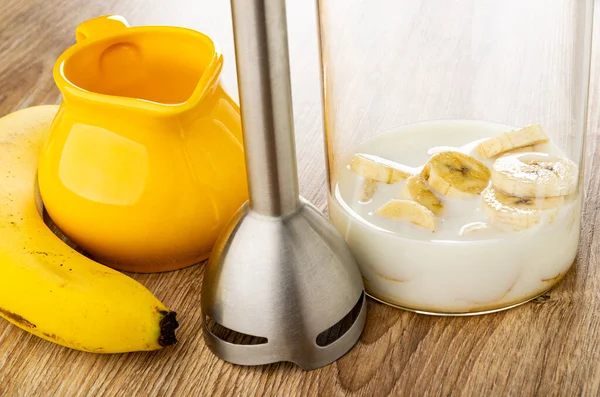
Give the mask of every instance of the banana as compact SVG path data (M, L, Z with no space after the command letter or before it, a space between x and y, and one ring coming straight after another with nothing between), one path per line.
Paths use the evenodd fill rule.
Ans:
M440 215L443 211L443 204L428 186L424 178L420 175L414 175L407 178L405 186L401 192L401 197L407 199L415 201L424 206L436 215Z
M0 316L22 329L51 342L86 352L109 353L156 350L175 343L176 314L171 311L140 284L127 276L93 261L73 250L52 233L44 223L41 214L42 207L36 187L38 157L50 124L57 110L57 106L40 106L19 111L0 119Z
M376 191L378 182L376 180L367 178L363 181L362 190L360 198L360 202L364 203L369 202L372 198Z
M526 198L510 196L505 194L493 187L487 187L482 194L482 202L484 210L492 223L499 228L503 230L514 231L520 231L529 228L538 224L547 216L549 220L557 213L560 207L564 202L564 197L534 198Z
M437 221L434 213L422 205L414 201L408 200L399 200L395 199L389 201L380 208L376 210L376 214L390 218L407 221L413 224L430 230L435 231Z
M511 151L505 153L515 154L518 153L524 153L537 152L542 150L538 150L538 147L542 145L529 145L531 146L527 146L511 150Z
M451 197L458 197L467 198L480 193L487 187L490 179L490 171L484 164L469 155L458 152L448 151L434 154L424 168L421 174L428 183L432 190L439 194Z
M507 194L520 197L553 197L570 195L577 189L578 167L574 162L566 158L553 156L545 153L520 153L502 156L493 163L491 180L495 187Z
M539 124L535 124L519 129L507 132L495 137L490 138L480 143L476 149L479 154L485 159L486 159L517 149L541 143L548 142L549 139Z
M394 162L377 156L359 153L354 155L350 165L350 169L357 174L363 177L388 184L393 184L403 179L407 178L413 174L411 168Z

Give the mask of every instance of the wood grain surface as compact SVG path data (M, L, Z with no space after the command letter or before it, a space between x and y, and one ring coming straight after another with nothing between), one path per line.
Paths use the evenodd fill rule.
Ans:
M600 235L595 226L600 222L598 133L600 106L599 59L594 57L590 100L586 196L578 264L555 289L533 302L499 314L465 318L430 317L397 310L369 300L367 325L358 345L338 362L316 371L306 372L288 363L249 368L234 366L219 360L208 351L201 337L200 299L203 265L165 274L133 275L164 302L180 314L179 345L156 352L118 355L95 355L70 350L39 339L5 322L0 321L0 396L93 396L108 395L131 396L297 396L381 396L392 395L471 396L598 395L600 390L600 272L597 267ZM115 13L125 15L132 25L151 24L186 26L205 32L217 41L227 60L222 80L232 93L236 92L229 1L222 0L3 0L0 9L0 115L28 106L60 102L60 96L52 81L51 68L57 56L74 42L74 29L79 22L98 15ZM288 0L288 8L295 117L301 193L324 210L326 175L323 154L315 13L311 0ZM596 37L594 48L600 48L600 37Z

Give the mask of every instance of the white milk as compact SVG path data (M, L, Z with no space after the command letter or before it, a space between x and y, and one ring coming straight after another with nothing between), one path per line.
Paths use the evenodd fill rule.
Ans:
M460 235L461 228L474 222L490 223L481 207L481 196L465 199L442 198L445 210L434 233L407 222L390 219L374 214L375 210L391 199L398 199L405 182L388 185L380 182L371 202L359 203L364 179L349 170L350 155L337 171L333 194L329 198L329 212L332 222L345 238L360 266L368 293L384 301L410 309L439 313L459 313L488 311L513 305L527 300L543 292L559 281L574 261L578 245L581 201L579 196L566 201L556 216L520 233L491 229ZM442 120L408 125L389 133L378 135L356 147L354 152L375 155L412 167L418 172L433 153L448 150L461 151L472 155L471 150L483 139L497 135L515 128L495 123L460 120ZM536 145L536 151L564 155L554 144ZM491 169L494 160L482 161Z

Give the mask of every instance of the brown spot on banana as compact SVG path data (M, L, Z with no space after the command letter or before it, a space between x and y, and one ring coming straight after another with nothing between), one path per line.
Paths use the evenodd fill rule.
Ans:
M521 198L514 203L517 204L523 204L528 205L532 204L532 200L529 198Z
M0 309L0 314L4 317L8 319L13 322L23 326L24 327L33 329L36 328L36 325L32 323L23 317L17 314L4 309Z
M86 347L77 343L72 341L68 341L52 333L43 332L42 334L47 338L56 343L63 346L83 351L94 353L105 353L105 348L101 347Z
M44 256L61 257L65 256L63 254L51 252L49 251L41 251L32 250L26 252L29 254Z
M60 339L59 337L54 334L46 333L44 331L43 335L55 341L59 341Z

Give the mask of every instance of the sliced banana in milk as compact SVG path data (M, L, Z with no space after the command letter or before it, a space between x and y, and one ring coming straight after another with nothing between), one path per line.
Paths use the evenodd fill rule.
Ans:
M354 155L349 168L355 173L368 179L372 179L379 182L390 184L396 183L401 180L405 179L412 175L413 173L411 168L377 156L359 153Z
M492 224L503 230L512 231L519 231L527 229L540 223L546 216L550 219L556 215L561 206L564 202L564 197L559 197L537 198L532 197L528 198L511 196L504 193L493 187L487 187L482 194L482 205L484 210Z
M512 151L516 149L547 142L549 141L540 124L535 124L519 129L507 132L495 137L490 138L479 144L476 150L484 159L491 158L500 154Z
M418 226L434 231L436 227L437 221L434 213L424 206L414 201L408 200L391 200L375 211L376 214L389 218L406 221Z
M439 194L451 197L458 197L467 198L480 193L487 187L490 179L490 170L482 163L473 157L463 153L449 151L447 152L441 152L433 155L423 169L422 175L433 190Z
M366 178L362 185L362 189L360 199L360 201L364 203L370 201L374 195L377 189L377 184L379 183L375 180Z
M518 153L501 157L494 162L491 179L495 187L507 194L520 197L553 197L570 195L575 192L577 186L578 168L574 162L564 157L559 157L542 153Z
M440 215L443 211L444 208L442 203L429 187L422 175L414 175L407 178L405 187L401 191L401 198L412 200L424 206L436 215Z
M511 150L505 153L515 154L518 153L523 153L538 152L543 151L539 149L542 145L543 144L538 144L536 145L532 145L519 148Z

